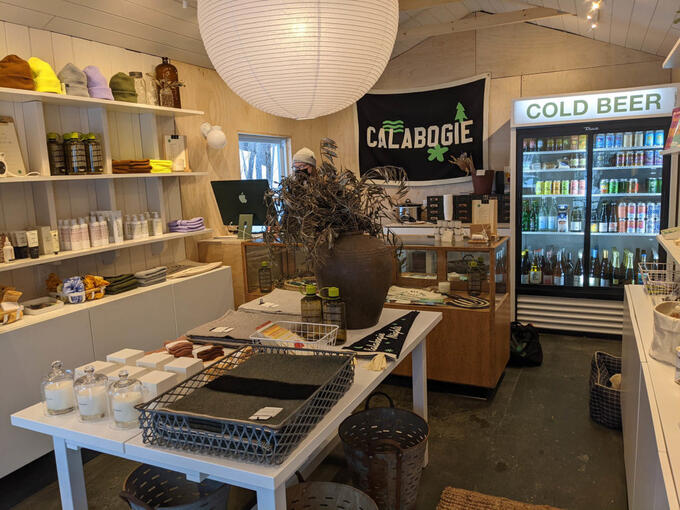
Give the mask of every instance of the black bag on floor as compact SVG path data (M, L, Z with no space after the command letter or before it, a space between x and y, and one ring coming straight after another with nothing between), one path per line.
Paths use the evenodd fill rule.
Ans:
M510 350L510 356L509 365L518 367L527 366L541 366L543 359L543 354L537 329L531 324L524 325L517 321L513 321L511 325Z

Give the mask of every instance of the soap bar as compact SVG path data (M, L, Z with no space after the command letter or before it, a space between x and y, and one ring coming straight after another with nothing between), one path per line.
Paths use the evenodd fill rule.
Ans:
M174 359L174 356L167 353L161 353L155 353L149 354L140 358L136 360L136 365L156 370L163 370L164 365L168 363Z
M115 381L120 380L119 373L124 370L128 372L128 379L139 379L143 375L151 371L149 368L144 367L140 367L132 365L122 365L120 369L113 372L108 375L110 381Z
M178 377L175 373L153 370L138 378L144 389L144 400L148 400L157 396L169 390L178 383Z
M107 355L106 360L112 362L119 363L125 365L134 365L136 361L144 356L144 351L137 349L126 348Z
M164 366L165 371L176 373L181 380L185 380L201 371L204 368L203 363L200 359L185 357L179 357Z
M84 371L86 367L93 366L95 374L102 374L108 376L113 373L117 373L122 367L122 365L117 363L113 363L106 361L94 361L76 368L74 372L75 379L82 377L85 373Z

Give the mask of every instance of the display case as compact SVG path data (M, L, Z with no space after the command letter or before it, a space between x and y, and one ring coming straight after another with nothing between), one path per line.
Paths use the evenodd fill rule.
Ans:
M488 243L472 243L467 240L459 243L444 243L422 237L417 243L401 238L404 243L398 255L395 273L395 284L400 290L391 289L386 307L413 310L440 311L444 320L428 335L427 346L428 379L493 389L499 381L509 357L510 313L510 302L508 280L508 237L503 237ZM411 375L411 365L407 358L394 372L399 375ZM445 295L438 292L450 288ZM439 288L440 282L446 282Z

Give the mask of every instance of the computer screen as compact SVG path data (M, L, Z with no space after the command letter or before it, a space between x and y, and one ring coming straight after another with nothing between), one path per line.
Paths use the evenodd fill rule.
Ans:
M264 201L265 193L269 190L268 180L263 179L259 180L235 180L211 181L213 191L221 216L224 225L238 225L240 214L253 214L253 226L265 226L267 209Z

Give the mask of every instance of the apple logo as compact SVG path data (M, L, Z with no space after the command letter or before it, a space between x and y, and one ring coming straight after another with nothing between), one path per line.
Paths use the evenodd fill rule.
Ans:
M247 199L244 193L242 191L238 197L239 201L243 204L245 204L247 203Z

